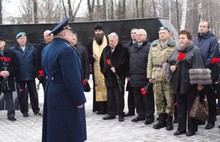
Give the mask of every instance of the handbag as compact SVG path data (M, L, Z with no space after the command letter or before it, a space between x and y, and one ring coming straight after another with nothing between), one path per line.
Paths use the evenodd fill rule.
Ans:
M195 99L189 114L189 117L191 117L198 120L203 121L207 121L208 119L208 104L206 99L201 100L200 98L201 97L197 95L195 98Z
M83 84L84 90L86 92L90 92L91 89L89 84L86 80L85 82L87 82Z

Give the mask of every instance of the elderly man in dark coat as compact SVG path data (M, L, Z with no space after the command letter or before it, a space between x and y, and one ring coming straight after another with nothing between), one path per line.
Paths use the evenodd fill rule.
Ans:
M66 18L54 28L51 33L54 33L54 38L51 44L45 47L42 54L42 65L46 78L46 84L44 108L43 119L43 131L42 142L82 142L87 139L86 132L85 111L84 104L86 101L83 89L81 70L81 65L79 56L76 50L70 46L70 42L72 39L73 33L68 25L68 18Z
M16 71L15 78L16 76L17 90L20 107L21 113L22 113L24 117L29 117L28 102L28 94L29 92L31 106L33 111L35 115L41 115L40 108L39 109L38 95L37 93L35 80L36 74L36 51L34 47L30 44L27 41L27 37L25 32L19 32L16 36L16 41L15 45L11 48L16 54L16 58L17 62ZM28 92L27 94L27 92L25 91L19 91L20 89L25 90L25 89L27 85L27 87Z
M101 53L100 65L101 71L103 74L105 78L105 83L107 90L107 96L108 100L107 105L107 111L108 115L104 117L103 116L103 120L114 119L116 114L120 115L119 116L119 122L125 121L124 120L124 111L123 113L124 107L124 90L125 78L127 74L128 76L129 62L129 54L127 48L124 48L120 43L119 45L119 40L118 35L114 32L108 35L109 42L109 45L104 48L102 54Z

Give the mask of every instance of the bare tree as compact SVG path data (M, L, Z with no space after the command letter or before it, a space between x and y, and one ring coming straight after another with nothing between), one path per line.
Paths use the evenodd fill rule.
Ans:
M136 6L135 4L136 8L136 17L139 18L139 11L138 0L136 0Z
M55 1L57 0L44 0L42 4L43 5L39 5L39 12L38 16L40 21L42 22L49 23L54 22L58 22L62 19L63 15L62 11L63 13L64 11L62 9L62 5L60 5L60 3L56 3ZM62 4L62 1L60 1L61 2Z
M34 8L33 7L34 11L34 23L38 23L38 7L37 0L33 0L33 4Z
M153 11L154 15L152 16L156 17L157 16L156 13L156 9L155 2L156 1L152 0L153 7Z
M90 1L92 0L87 0L88 9L89 21L92 21L93 19L93 14L94 10L95 0Z
M182 7L182 17L180 29L183 30L181 29L185 29L186 22L187 10L187 0L183 0Z
M33 1L31 0L21 0L21 5L20 10L19 8L21 15L22 13L22 16L20 20L19 21L18 19L19 23L33 23Z
M111 12L111 16L109 17L112 19L114 19L114 4L113 0L111 0L111 5L110 3L111 7L111 11L110 9Z
M178 5L178 0L176 0L176 12L177 18L176 16L177 22L177 31L181 30L180 29L180 27L178 26L180 26L179 22L180 24L179 19L179 5L178 7L179 3Z
M60 0L62 1L63 10L64 12L64 16L67 17L67 13L65 4L64 0Z

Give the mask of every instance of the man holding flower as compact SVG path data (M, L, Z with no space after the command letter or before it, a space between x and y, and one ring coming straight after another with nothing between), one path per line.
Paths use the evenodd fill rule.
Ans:
M0 83L1 81L0 88L0 93L4 93L4 97L6 102L6 109L8 110L7 115L8 119L11 121L16 121L15 114L15 110L13 100L13 96L12 92L15 91L15 87L14 80L16 65L15 53L9 49L6 49L5 46L6 43L4 37L2 36L0 36Z
M119 119L118 117L119 122L120 122L124 121L124 111L123 113L124 107L124 90L125 78L128 74L128 69L129 67L128 62L129 54L127 48L124 48L120 43L119 45L119 40L118 35L114 32L108 35L109 45L104 48L101 55L100 61L100 65L101 71L103 74L105 78L105 85L107 89L107 100L108 98L107 105L107 111L108 115L104 117L103 116L103 120L114 119L117 114L119 115Z

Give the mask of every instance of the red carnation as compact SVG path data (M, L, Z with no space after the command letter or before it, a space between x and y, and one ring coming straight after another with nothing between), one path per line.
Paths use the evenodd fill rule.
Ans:
M87 83L87 82L88 81L84 80L82 82L84 87Z
M111 60L109 58L105 60L107 65L109 65L110 67L111 63Z
M4 60L4 62L10 62L11 60L11 58L7 57L5 57Z
M216 64L220 62L220 58L212 58L211 63L212 64Z
M181 52L180 51L177 57L178 62L179 61L182 61L186 56L187 55Z
M147 92L149 91L145 90L145 88L141 88L140 90L142 95L145 96L149 93Z
M42 76L43 78L44 74L43 70L39 70L38 73L41 78Z
M23 92L23 88L22 90L21 88L17 91L22 92Z

